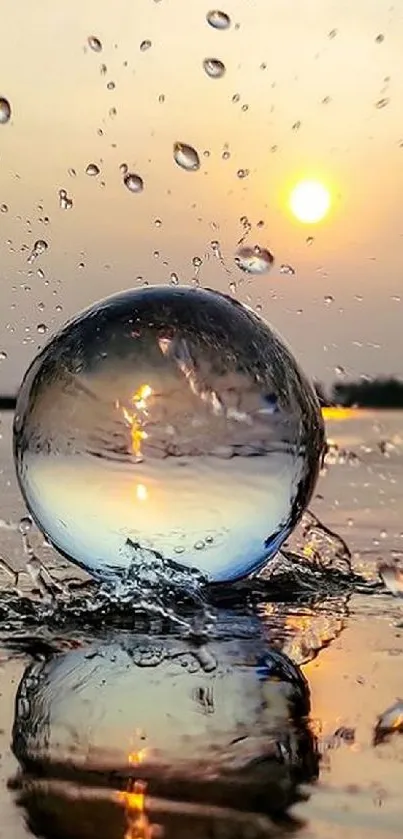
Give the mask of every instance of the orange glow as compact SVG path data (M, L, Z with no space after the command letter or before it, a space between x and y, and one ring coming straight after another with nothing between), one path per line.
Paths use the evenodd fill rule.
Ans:
M151 839L155 833L154 825L150 821L146 812L146 784L144 781L131 779L128 783L128 788L124 791L120 791L116 793L118 801L124 808L126 812L127 826L124 839ZM146 749L136 750L128 754L128 763L133 766L138 766L144 761L146 754Z
M361 412L357 409L353 408L333 407L324 407L320 410L322 411L322 416L325 421L333 421L346 420L351 419L358 416Z
M148 497L148 491L145 485L141 484L137 484L136 489L136 496L139 501L146 501Z
M130 427L131 433L131 445L132 451L136 458L142 458L142 450L141 445L143 440L147 439L147 434L141 426L148 415L147 406L147 400L152 394L152 388L147 384L142 384L132 396L130 401L134 408L133 410L121 405L117 402L117 408L121 410L126 424ZM145 497L140 500L145 500Z

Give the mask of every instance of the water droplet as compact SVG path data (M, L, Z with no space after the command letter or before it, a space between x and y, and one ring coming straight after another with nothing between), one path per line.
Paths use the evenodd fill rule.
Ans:
M43 323L39 323L36 328L38 333L40 334L44 334L46 333L48 329L47 325Z
M68 175L71 177L76 177L76 171L75 169L70 167L67 171L68 171Z
M309 247L310 246L314 243L314 238L313 236L310 236L306 237L306 243Z
M0 351L0 361L3 361L7 359L7 353L4 351Z
M331 295L325 295L324 300L325 304L327 305L331 305L334 301L334 297Z
M102 76L106 75L107 71L107 65L103 63L100 66L100 73Z
M98 53L102 51L102 44L100 40L100 39L95 36L89 36L87 40L88 45L92 51L96 52Z
M114 90L115 88L115 83L113 81L109 81L107 84L107 89L110 90Z
M143 53L144 52L151 48L152 44L152 43L150 40L146 39L147 40L143 40L140 45L140 49Z
M58 194L59 196L59 205L61 209L66 210L71 209L73 206L73 201L72 199L68 197L67 192L65 189L60 189Z
M10 120L11 114L11 107L9 102L5 97L0 97L0 124L6 124Z
M230 152L228 150L224 150L222 153L222 159L224 160L228 160L230 157Z
M388 97L385 97L380 99L375 103L375 107L378 109L382 109L386 107L389 104L390 100Z
M179 279L178 275L174 272L171 272L170 277L170 284L175 286L179 284Z
M240 168L237 172L237 177L241 179L242 179L248 176L249 174L249 169Z
M143 191L144 186L143 179L137 174L131 173L127 173L124 177L123 181L128 190L134 193L139 193Z
M237 103L240 101L240 95L237 93L232 96L232 103L236 104Z
M33 248L27 260L29 264L30 264L48 249L48 243L44 240L37 240L35 243Z
M234 295L236 294L237 288L236 283L233 281L232 280L229 284L229 289L230 293Z
M91 177L95 177L99 175L100 171L99 167L94 163L89 163L86 168L85 171L86 174Z
M329 39L333 39L337 36L338 32L338 30L337 29L333 29L329 31L328 36Z
M301 126L301 121L299 120L292 125L292 130L295 132L299 130Z
M192 259L192 263L195 268L198 269L202 266L202 259L198 256L194 256Z
M231 23L230 18L225 12L218 10L212 10L207 13L206 18L209 25L215 29L221 30L225 30L229 28Z
M208 58L203 61L203 67L207 75L211 78L217 79L223 77L226 71L224 63L218 59L212 58Z
M23 535L27 535L30 531L32 528L32 523L33 525L32 518L29 516L25 516L21 518L19 522L18 527L19 532Z
M196 149L189 145L179 142L175 142L173 149L174 161L183 169L187 171L197 171L200 167L200 160Z
M165 101L165 96L164 94L160 94L158 98L158 102L161 104L163 104Z
M154 220L154 226L157 228L161 228L162 224L162 220L158 218Z
M245 246L238 248L235 258L236 265L244 272L252 274L262 274L269 271L274 262L274 257L270 251L257 245L253 247Z
M375 39L375 42L378 44L382 43L384 41L385 37L383 34L378 34Z
M295 275L295 269L289 264L282 264L280 267L280 273L282 274L291 275Z
M7 204L3 203L0 207L0 211L3 213L7 213L8 212L8 208Z
M211 580L222 581L241 578L266 564L294 528L313 492L323 445L323 425L311 388L290 352L270 327L242 304L216 292L170 285L135 289L99 302L73 320L51 339L30 367L18 396L14 427L15 467L31 515L47 538L66 556L100 578L113 579L113 573L145 579L151 562L158 571L173 557L185 569L196 567ZM214 544L202 551L194 546L214 532ZM237 457L220 457L213 454L217 447L237 452ZM132 490L140 483L144 488L140 500ZM178 464L186 460L186 473L180 478ZM179 557L174 550L177 545L185 548ZM243 407L233 417L233 404ZM105 366L99 350L109 359ZM111 506L111 496L120 500Z

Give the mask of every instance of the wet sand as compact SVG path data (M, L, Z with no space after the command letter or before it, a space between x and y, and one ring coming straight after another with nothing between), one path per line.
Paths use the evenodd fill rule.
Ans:
M403 694L402 662L403 646L403 600L386 595L369 595L355 594L348 604L342 631L315 659L302 667L311 687L312 725L318 737L321 754L319 781L308 791L308 800L293 807L292 814L297 821L294 826L300 839L356 839L369 836L375 838L403 835L403 783L403 736L396 733L379 745L373 746L373 732L378 716ZM341 533L355 553L357 566L374 566L380 559L403 558L402 520L403 502L403 415L394 413L352 418L339 423L333 420L329 423L328 434L342 446L353 450L361 457L358 466L338 465L330 467L328 475L321 479L313 509L329 527ZM0 837L21 839L27 835L22 812L15 807L12 793L7 790L7 781L15 772L17 766L9 748L14 706L14 694L24 669L24 660L3 661L1 672L0 721L1 782L0 787ZM18 519L21 508L13 481L6 447L10 440L7 427L9 420L5 418L0 453L7 465L1 477L3 482L3 519ZM15 533L5 530L0 534L3 550L17 558L18 550ZM378 443L385 439L392 441L394 447L387 458L382 455ZM339 729L348 729L346 740L334 736Z

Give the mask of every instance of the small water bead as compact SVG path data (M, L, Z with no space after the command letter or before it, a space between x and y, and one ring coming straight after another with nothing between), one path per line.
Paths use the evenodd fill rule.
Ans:
M239 179L243 179L247 177L249 174L249 169L245 169L241 168L237 170L237 176Z
M313 236L308 236L305 241L306 241L307 246L311 246L314 242L315 241Z
M4 203L0 205L0 212L4 213L8 213L8 208L7 204Z
M324 300L325 304L327 305L331 305L334 301L334 297L331 295L325 295Z
M174 159L178 166L187 171L197 171L200 167L200 159L198 153L194 147L177 141L174 145L173 150Z
M337 35L338 34L338 30L335 28L331 30L330 30L328 34L328 38L330 39L334 39Z
M256 245L252 247L246 246L238 248L235 258L235 262L238 268L246 273L255 274L260 274L267 273L271 268L274 262L274 256L269 250Z
M378 109L382 109L386 107L389 104L390 100L388 97L385 97L380 99L375 103L375 107Z
M217 79L223 77L226 71L224 63L218 59L212 58L208 58L203 61L203 67L207 75L211 78Z
M100 170L98 166L94 163L89 163L86 168L85 171L86 174L91 177L96 177L100 174Z
M88 37L87 41L88 45L93 52L100 53L102 50L102 43L98 37L92 35Z
M165 96L164 94L160 94L158 98L158 102L161 104L163 104L165 101Z
M213 28L219 30L225 30L230 27L231 21L229 15L222 11L218 10L212 10L207 13L206 18L209 25Z
M385 36L382 34L378 34L375 39L375 43L379 44L384 42L383 41L385 40Z
M107 65L103 63L100 66L100 73L102 76L106 75L107 71Z
M66 210L71 209L73 206L73 201L72 199L68 197L67 192L65 189L60 189L58 194L59 196L59 205L61 209Z
M114 90L116 85L115 84L113 81L109 81L107 84L107 89L110 90Z
M7 359L8 357L6 351L2 350L1 352L0 350L0 361L3 361Z
M131 173L127 173L124 177L123 181L128 190L133 193L139 193L143 191L144 185L143 179L137 174Z
M170 277L170 284L174 286L180 285L179 284L179 279L178 275L174 272L171 272Z
M146 39L147 40L143 40L140 45L140 49L143 53L144 52L150 49L152 45L152 43L150 40Z
M282 274L289 275L293 276L296 273L294 267L289 264L282 264L280 267L280 273Z
M46 333L48 330L48 329L47 325L43 323L39 323L36 328L38 333L42 335Z
M48 243L44 240L37 240L35 243L33 248L29 256L27 261L31 264L37 258L44 253L48 248Z
M0 97L0 124L4 124L8 123L11 117L11 107L9 102L5 97Z
M20 519L18 526L18 530L21 534L25 536L26 535L31 531L33 523L32 518L29 516L25 516Z
M237 103L240 101L240 95L237 93L232 96L232 103L236 104Z
M14 449L17 474L29 512L50 542L68 558L102 579L131 571L135 576L144 562L144 550L198 569L214 581L238 579L263 566L276 553L297 522L313 493L323 446L323 423L313 391L284 343L259 316L227 296L202 289L162 286L130 290L98 303L74 319L48 343L28 369L18 398L14 421ZM132 488L142 485L141 498ZM206 542L207 534L214 535L214 542ZM184 551L178 556L175 550L179 544ZM204 541L204 551L195 546Z

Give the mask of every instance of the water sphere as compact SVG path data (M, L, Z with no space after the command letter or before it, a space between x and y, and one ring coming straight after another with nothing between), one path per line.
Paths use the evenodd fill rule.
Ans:
M99 578L131 573L146 552L200 571L212 581L227 581L241 578L261 568L277 551L295 526L311 498L319 468L324 438L322 418L314 391L284 343L263 319L234 299L210 290L169 285L130 290L105 299L77 316L49 341L29 367L19 392L14 422L14 455L18 479L29 512L49 541L65 556Z

